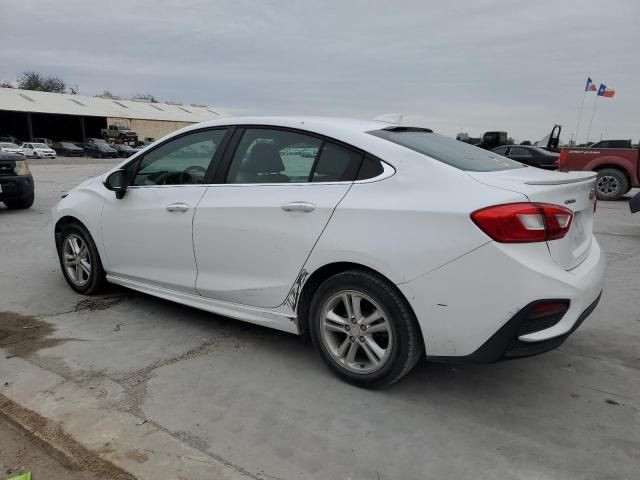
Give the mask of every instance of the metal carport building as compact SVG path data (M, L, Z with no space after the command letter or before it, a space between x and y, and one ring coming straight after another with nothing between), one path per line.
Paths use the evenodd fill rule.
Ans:
M219 109L200 105L186 105L174 103L152 103L143 101L53 93L9 88L0 88L0 136L11 135L25 141L35 137L49 138L55 141L62 140L74 140L81 141L89 137L101 137L100 130L112 124L123 125L136 132L139 138L158 138L175 130L194 123L229 116L226 112Z

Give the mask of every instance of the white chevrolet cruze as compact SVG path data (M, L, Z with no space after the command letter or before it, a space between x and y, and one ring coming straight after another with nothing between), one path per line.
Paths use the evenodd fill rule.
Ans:
M593 172L563 173L536 169L421 128L371 121L310 118L233 118L194 125L159 140L104 175L86 181L66 194L54 209L55 241L63 273L71 288L82 294L96 293L108 282L215 313L297 334L308 332L326 363L343 378L360 386L384 387L400 379L424 356L432 360L490 362L538 354L559 346L596 307L603 285L605 258L592 233L595 204Z

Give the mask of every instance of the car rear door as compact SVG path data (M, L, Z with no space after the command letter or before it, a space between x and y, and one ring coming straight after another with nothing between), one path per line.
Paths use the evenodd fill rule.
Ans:
M119 199L109 194L102 213L103 240L106 252L108 273L131 280L195 294L196 266L193 247L192 224L196 207L207 189L206 180L219 161L227 138L228 128L195 131L172 139L151 150L127 167L131 180L124 197Z
M198 266L197 289L200 294L218 300L265 308L277 307L284 302L301 269L336 207L352 185L363 157L363 152L330 142L311 134L285 129L251 127L239 129L235 135L218 178L220 183L209 187L198 206L194 220L194 248Z

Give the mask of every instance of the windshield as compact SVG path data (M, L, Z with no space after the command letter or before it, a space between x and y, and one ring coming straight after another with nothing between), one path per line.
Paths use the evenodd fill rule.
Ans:
M8 143L4 142L6 143L0 143L0 147L5 148L19 148L18 145L12 143Z
M49 148L48 145L41 143L32 143L32 146L35 148Z
M430 157L464 171L474 171L481 172L506 170L526 167L525 165L472 145L422 129L415 129L399 127L367 132Z
M77 148L77 146L75 144L67 142L61 142L61 145L66 148Z

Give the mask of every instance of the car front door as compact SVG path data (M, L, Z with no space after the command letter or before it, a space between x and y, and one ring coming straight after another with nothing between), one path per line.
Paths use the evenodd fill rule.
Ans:
M126 193L122 199L109 195L102 212L103 239L106 252L108 273L129 279L195 294L196 266L193 247L192 224L197 205L207 190L206 181L215 168L222 153L222 145L228 133L228 129L209 129L189 133L170 140L153 149L127 167L127 175L130 179Z
M252 127L236 131L220 172L219 184L210 186L198 206L194 220L194 245L198 266L197 290L202 295L219 300L257 307L270 308L279 306L284 302L303 265L338 204L348 191L356 175L363 156L362 152L332 143L312 135L293 130Z
M28 157L31 156L33 156L35 152L31 144L24 144L22 147L24 155Z

